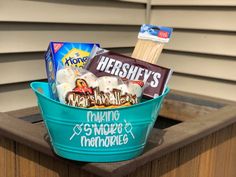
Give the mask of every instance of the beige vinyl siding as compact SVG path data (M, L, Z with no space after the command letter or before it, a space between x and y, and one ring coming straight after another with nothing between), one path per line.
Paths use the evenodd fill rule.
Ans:
M181 52L175 51L165 50L160 58L158 62L160 65L168 67L173 68L176 73L188 74L193 75L212 78L219 79L220 79L231 81L235 81L236 83L236 65L235 58L233 57L218 56L214 55L210 55L191 53Z
M146 0L118 0L116 1L129 2L141 3L145 3L144 4L148 1Z
M139 30L139 26L130 26L124 25L120 26L104 25L88 25L80 24L76 25L66 24L61 24L31 23L16 23L10 24L6 23L2 23L0 26L2 30L0 32L0 39L1 37L0 46L0 53L13 53L32 52L45 51L48 45L49 41L69 41L74 42L78 41L83 42L93 42L100 43L104 47L110 47L114 48L125 47L134 47L137 36L137 31Z
M29 87L29 82L24 83L10 84L0 86L0 109L2 112L26 108L29 107L36 106L37 104L36 98L34 94L30 88Z
M234 0L152 0L151 2L153 6L157 5L160 6L164 5L175 6L234 6L236 5L236 1Z
M44 53L42 52L35 53L22 53L4 54L0 54L0 74L2 74L0 82L0 111L8 111L20 109L29 107L37 105L36 98L32 91L29 87L30 81L37 80L41 80L46 81L46 76L45 65L43 57ZM126 55L131 55L133 48L110 48L114 51Z
M1 2L1 10L0 21L13 22L34 22L53 23L86 24L106 24L129 25L136 25L144 22L145 17L145 5L136 3L113 1L115 0L89 0L71 1L73 0L65 1L58 1L54 0L44 1L39 1L35 0L33 1L17 0L15 1L7 1Z
M225 80L221 80L213 79L205 77L199 77L192 75L191 75L174 74L169 85L172 88L178 90L185 91L190 93L194 93L208 96L213 97L235 101L236 99L236 95L235 90L236 92L236 86L235 82L229 82Z
M4 54L0 54L0 74L1 76L0 85L11 84L15 83L24 82L36 80L46 79L46 74L44 56L44 52L34 52L32 53L20 53ZM113 51L127 55L131 55L133 48L111 48Z
M0 1L0 72L1 76L0 83L0 111L2 112L24 108L36 105L36 99L33 93L29 87L30 82L36 80L46 80L46 74L44 64L44 53L48 45L49 41L64 41L99 42L101 46L127 55L131 54L136 41L139 28L142 23L148 22L159 25L169 26L174 28L173 38L166 46L158 62L161 65L173 68L175 72L170 82L169 86L173 89L236 101L236 57L236 49L235 45L236 37L236 1L232 0L227 0L223 1L217 0L195 0L191 1L183 0L92 0L84 0L80 1L72 0L67 1L57 0L53 0L43 1L39 0L27 1L23 0L7 1Z
M45 79L46 77L45 63L43 57L44 59L44 53L42 52L35 52L33 53L22 53L4 54L0 54L0 62L1 60L0 69L0 74L1 76L0 85L16 83L42 79Z
M195 1L175 0L157 0L152 2L151 18L150 23L173 27L174 29L173 37L168 45L165 46L165 50L160 57L158 64L173 68L175 72L171 80L169 86L173 89L220 98L236 101L236 47L235 43L236 39L236 25L235 21L236 17L236 1L225 1L213 0L205 1L201 0Z
M167 44L165 48L169 50L173 50L191 52L195 53L212 54L217 55L232 56L236 56L235 44L236 38L236 33L232 32L221 32L217 31L201 30L191 30L177 29L175 28L171 42Z
M212 30L231 31L235 31L236 29L236 23L234 23L234 21L236 17L236 7L209 7L200 6L202 7L188 6L190 7L178 6L175 7L171 6L152 6L153 8L151 12L151 23L156 24L160 24L164 26L171 26L175 28L190 29L201 29Z
M20 109L36 105L36 99L29 87L30 82L36 80L46 80L46 75L44 57L44 53L47 48L50 41L95 42L100 43L102 47L111 49L124 54L130 55L137 39L137 33L141 24L145 23L146 15L146 3L142 0L89 0L76 1L72 0L67 1L55 0L43 1L37 0L31 1L17 0L15 1L0 1L0 73L1 77L0 82L0 112Z

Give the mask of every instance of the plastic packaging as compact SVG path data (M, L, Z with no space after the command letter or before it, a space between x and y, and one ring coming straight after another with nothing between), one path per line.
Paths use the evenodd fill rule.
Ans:
M165 43L168 43L171 37L171 35L173 31L173 29L171 28L161 26L157 26L148 24L143 24L140 29L138 36L138 40L135 46L135 48L132 54L132 57L138 59L151 63L156 64L159 57L164 47Z
M89 108L110 108L124 106L128 106L139 103L145 86L142 81L132 81L128 80L122 81L119 77L113 76L109 76L97 77L92 73L86 70L81 68L77 68L70 66L61 68L57 71L56 80L56 87L60 102L69 105L78 107Z
M149 83L144 91L143 95L148 98L154 98L164 93L165 89L170 78L172 74L172 70L168 68L163 67L143 61L127 56L94 46L89 57L90 58L84 67L86 69L91 72L98 77L105 76L115 76L119 77L123 79L134 80L142 80L145 84Z
M46 69L49 86L49 88L51 96L54 100L58 100L58 94L56 88L55 77L56 79L56 73L60 65L66 66L83 67L88 60L88 58L93 47L95 45L99 46L99 44L89 43L81 43L61 42L50 42L49 45L47 52L45 54L45 59Z

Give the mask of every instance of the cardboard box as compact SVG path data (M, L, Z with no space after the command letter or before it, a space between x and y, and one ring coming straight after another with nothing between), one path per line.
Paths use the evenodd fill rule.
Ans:
M95 45L99 46L98 44L88 43L81 43L61 42L50 42L46 53L45 56L46 69L51 97L52 98L56 100L58 100L58 95L57 95L55 79L56 79L56 73L59 67L68 66L83 67L88 60L88 58L93 47Z

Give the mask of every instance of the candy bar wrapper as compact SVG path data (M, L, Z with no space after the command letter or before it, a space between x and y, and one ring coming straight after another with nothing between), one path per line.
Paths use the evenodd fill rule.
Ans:
M94 46L91 52L90 59L88 63L83 67L88 70L98 77L105 76L116 76L124 79L133 80L140 80L149 85L145 89L143 95L148 98L154 98L162 94L165 90L167 83L170 78L172 74L172 70L168 68L163 67L153 64L139 60L126 56L107 50ZM136 90L135 86L130 90Z
M97 77L92 73L86 70L79 68L71 67L73 66L68 67L60 66L57 72L56 79L56 87L60 102L68 105L73 106L87 108L110 108L123 106L127 106L131 105L136 104L141 100L143 89L146 87L142 81L130 81L128 80L124 81L119 78L115 76L107 76Z
M95 45L99 46L98 44L88 43L81 43L61 42L50 42L49 45L48 49L45 55L45 59L47 75L48 79L50 94L52 99L57 100L58 100L58 95L56 87L55 78L57 74L58 67L61 66L66 66L83 67L88 60L88 58L93 47ZM68 78L65 77L61 79L72 79L71 77L71 73L60 73L63 74L68 74ZM67 72L69 71L64 71Z

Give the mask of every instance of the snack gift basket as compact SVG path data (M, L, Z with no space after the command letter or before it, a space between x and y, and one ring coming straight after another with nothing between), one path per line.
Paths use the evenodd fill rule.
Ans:
M126 107L103 109L93 109L74 107L63 104L50 98L49 88L48 83L42 82L32 82L31 86L37 97L39 107L47 129L54 150L56 154L67 159L90 162L111 162L131 159L141 154L145 146L149 134L157 118L163 99L169 91L168 87L161 96L148 100L144 100L138 104Z

